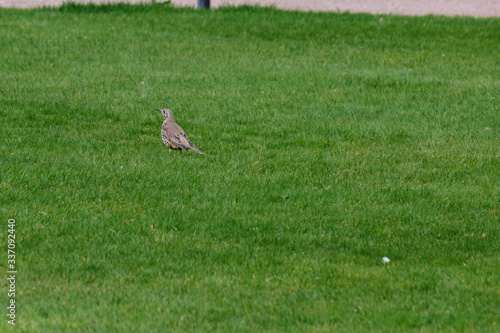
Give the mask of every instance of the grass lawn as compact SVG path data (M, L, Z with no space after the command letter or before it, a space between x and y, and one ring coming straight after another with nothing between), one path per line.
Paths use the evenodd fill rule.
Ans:
M0 237L2 277L7 275L7 219L16 219L17 314L15 331L23 332L287 331L324 332L400 331L499 332L500 322L500 18L487 19L289 12L253 7L228 8L206 11L173 8L164 4L85 6L68 4L60 8L24 10L0 9ZM157 108L168 108L202 154L169 152L159 137L162 120ZM7 321L7 279L0 279L1 332L14 331Z

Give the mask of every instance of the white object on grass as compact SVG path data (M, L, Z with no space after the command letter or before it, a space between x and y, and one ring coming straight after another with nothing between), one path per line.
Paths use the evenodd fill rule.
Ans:
M390 262L390 259L386 257L383 257L383 262L386 264Z

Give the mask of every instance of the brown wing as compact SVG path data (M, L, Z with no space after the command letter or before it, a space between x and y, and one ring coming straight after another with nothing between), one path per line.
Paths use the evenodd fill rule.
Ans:
M186 151L192 148L192 145L187 136L184 132L177 132L172 134L169 138L175 145L181 148Z

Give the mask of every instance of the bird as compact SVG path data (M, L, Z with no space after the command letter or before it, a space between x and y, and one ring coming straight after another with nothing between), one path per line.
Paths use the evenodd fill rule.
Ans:
M181 155L183 150L187 151L190 149L194 151L199 154L204 154L201 150L197 149L190 141L188 137L183 130L175 121L173 116L173 112L169 109L157 109L162 115L164 119L162 126L161 133L162 138L163 142L169 149L169 154L173 150L179 150Z

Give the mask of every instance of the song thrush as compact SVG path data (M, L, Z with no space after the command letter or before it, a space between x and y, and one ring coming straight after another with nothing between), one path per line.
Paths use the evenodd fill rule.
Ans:
M192 145L188 137L179 125L177 125L174 119L172 111L169 109L157 109L162 115L164 119L161 132L163 142L169 149L169 154L173 150L179 150L181 155L182 150L188 151L190 149L194 150L197 154L204 154L204 153Z

